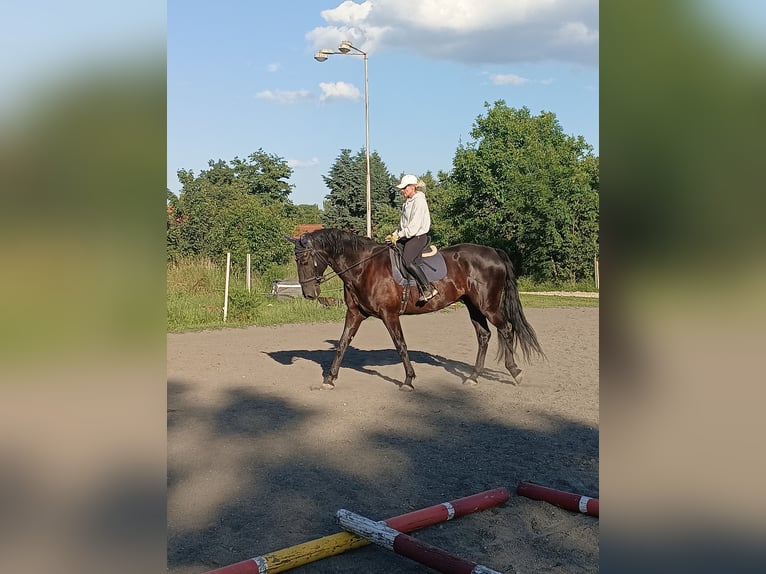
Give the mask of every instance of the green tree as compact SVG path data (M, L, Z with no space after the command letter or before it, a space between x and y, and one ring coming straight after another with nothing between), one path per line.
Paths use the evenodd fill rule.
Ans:
M246 264L246 255L250 252L252 269L257 273L264 273L274 264L287 263L292 252L292 246L285 239L285 235L290 235L293 224L288 216L286 206L277 201L269 202L261 197L249 195L229 203L216 215L208 240L208 255L232 252L232 266L244 269Z
M502 99L491 106L485 102L486 116L478 116L471 133L475 141L459 147L453 161L453 170L445 186L446 203L440 213L456 228L459 239L504 248L509 252L520 274L530 275L539 280L572 281L592 277L593 261L598 249L598 159L583 138L565 135L553 112L546 112L534 117L526 107L519 109L509 108Z
M166 213L167 217L166 232L166 242L167 258L170 262L176 260L183 252L183 238L181 228L184 221L183 217L179 212L179 202L178 197L166 188Z
M367 210L366 193L366 155L363 149L353 156L350 149L343 149L333 164L328 175L322 177L330 191L325 200L322 221L325 226L352 231L361 235L366 235L366 214ZM394 179L377 152L371 152L370 157L370 174L371 222L376 236L380 216L384 214L386 207L395 207L396 195L391 189Z
M374 217L375 224L373 227L373 238L380 242L384 241L385 236L391 233L397 229L400 221L400 217L401 209L390 205L384 205L374 211Z
M171 235L171 226L169 213L168 250L176 255L206 256L216 259L228 251L232 252L234 265L244 267L246 253L251 253L253 266L256 271L264 271L270 264L287 262L290 252L289 243L284 240L284 234L289 234L294 224L295 207L289 200L290 187L284 180L292 171L282 159L259 150L249 156L249 162L237 158L228 163L221 160L208 162L209 168L196 176L189 170L179 170L178 175L182 188L176 201L168 195L169 211L172 203L174 219L179 225L177 241Z
M327 227L342 229L362 234L366 233L366 223L365 219L366 207L364 166L359 166L354 160L349 149L342 149L331 168L328 175L323 176L326 185L330 191L326 197L323 219L323 224Z
M236 157L231 162L231 168L236 179L244 186L247 193L264 197L287 204L292 188L288 181L293 171L283 159L273 154L269 154L260 149L251 154L246 161Z
M398 180L390 173L385 163L377 152L373 151L370 156L371 188L372 221L373 227L377 227L378 223L376 212L387 207L393 207L398 209L400 196L398 190L394 187ZM366 160L362 150L356 155L356 160L365 162L366 169Z
M295 215L295 224L322 224L322 213L317 204L297 204L294 209Z

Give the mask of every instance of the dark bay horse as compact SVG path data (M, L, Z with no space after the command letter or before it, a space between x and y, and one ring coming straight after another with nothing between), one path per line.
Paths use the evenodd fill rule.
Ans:
M527 362L532 354L545 357L535 332L524 316L518 293L512 264L506 253L501 250L475 244L460 244L440 249L446 263L447 275L434 283L440 294L426 303L418 303L417 287L402 287L393 280L388 246L349 232L333 229L324 229L302 235L300 239L288 238L294 245L299 279L304 297L312 300L319 296L324 271L329 267L342 279L347 310L344 327L330 370L324 377L323 388L333 389L344 354L363 320L371 316L380 318L384 322L404 365L406 378L399 390L412 391L415 374L409 358L399 318L404 288L412 289L402 314L421 314L439 310L457 301L465 303L476 332L479 346L474 369L464 382L476 385L483 369L490 336L488 321L497 328L499 339L499 355L516 383L521 383L521 371L514 359L514 351L519 346Z

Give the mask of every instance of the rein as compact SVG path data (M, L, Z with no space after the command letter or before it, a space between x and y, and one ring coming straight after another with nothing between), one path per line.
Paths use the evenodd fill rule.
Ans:
M388 245L383 245L374 249L369 256L358 261L339 272L332 271L329 275L318 276L302 281L299 280L299 284L308 283L312 281L316 281L319 284L326 282L337 276L339 276L352 268L357 266L373 258L384 249L388 249ZM326 266L331 268L330 264L325 257L320 254L312 247L308 247L298 251L296 248L296 260L297 256L308 251L311 256L315 258L319 258Z

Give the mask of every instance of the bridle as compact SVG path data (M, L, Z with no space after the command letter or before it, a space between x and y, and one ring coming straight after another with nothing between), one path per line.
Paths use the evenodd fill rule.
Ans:
M373 258L381 251L388 248L387 244L374 249L369 256L362 259L347 267L341 271L337 272L334 271L328 275L319 275L315 273L318 266L317 259L325 265L325 268L330 267L330 262L320 253L314 248L309 238L301 237L295 248L295 259L297 264L306 264L301 261L303 255L307 253L311 256L315 272L314 277L299 282L300 285L314 281L318 285L328 281L337 276L341 275L347 271ZM299 244L304 247L301 249L297 248Z
M299 241L299 245L308 245L300 250L297 243L295 249L295 259L297 264L301 265L306 263L302 261L304 254L309 253L307 254L311 257L315 273L314 277L303 281L299 280L300 285L314 281L318 285L329 280L330 277L319 275L315 272L318 266L317 259L318 259L325 264L325 268L329 267L329 262L314 249L310 241L304 242L304 238L302 236Z

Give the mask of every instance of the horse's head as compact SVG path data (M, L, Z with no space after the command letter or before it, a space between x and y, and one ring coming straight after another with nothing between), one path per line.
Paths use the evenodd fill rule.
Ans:
M320 285L322 276L328 264L325 258L316 251L309 236L305 234L298 239L287 237L295 246L295 258L297 266L299 283L301 285L303 296L308 299L314 299L318 297L320 293Z

